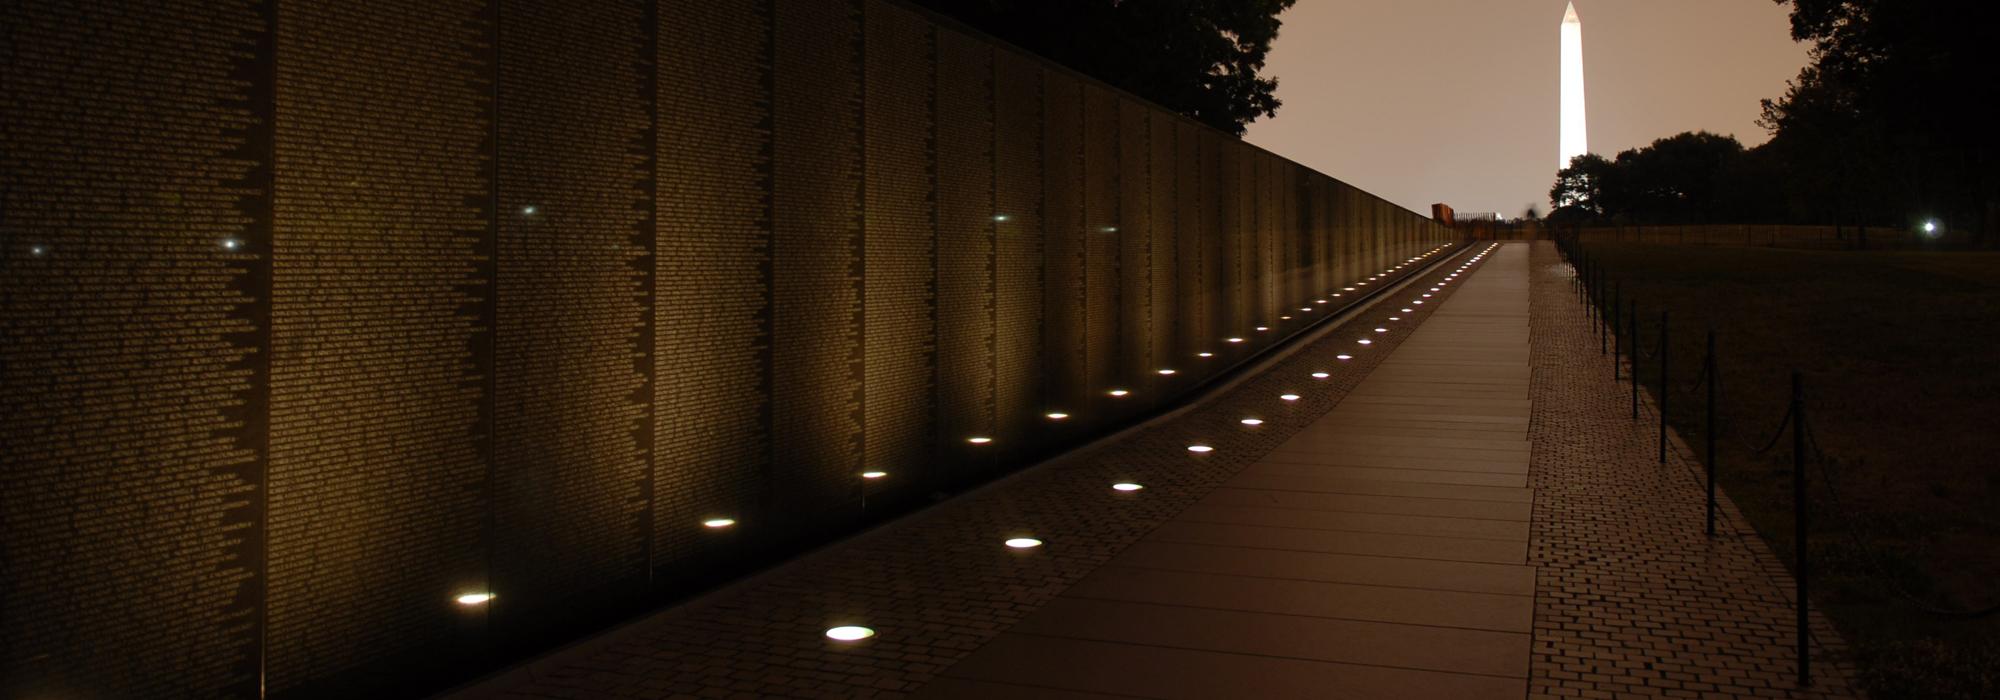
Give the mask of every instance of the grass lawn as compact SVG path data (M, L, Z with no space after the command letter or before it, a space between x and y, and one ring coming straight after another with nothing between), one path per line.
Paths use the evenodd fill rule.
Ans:
M1791 369L1803 370L1811 430L1830 462L1806 470L1813 485L1811 540L1814 602L1829 614L1855 649L1869 693L1875 697L2000 697L2000 613L1972 619L1925 612L1910 596L1939 608L1987 608L2000 604L2000 364L2000 253L1852 252L1607 243L1586 243L1586 249L1638 304L1642 347L1655 347L1660 310L1671 311L1673 376L1677 384L1696 380L1706 329L1717 332L1721 372L1720 483L1782 557L1793 551L1790 437L1761 457L1744 444L1766 440L1786 409ZM1676 427L1699 453L1703 435L1700 394L1677 392L1672 405ZM1641 378L1657 383L1657 364L1642 363Z

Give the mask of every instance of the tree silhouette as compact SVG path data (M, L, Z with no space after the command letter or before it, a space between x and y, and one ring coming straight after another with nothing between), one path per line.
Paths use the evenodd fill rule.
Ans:
M1004 40L1226 132L1241 136L1246 125L1258 118L1272 116L1281 103L1274 94L1278 80L1259 75L1280 26L1278 16L1296 0L916 0L920 4Z

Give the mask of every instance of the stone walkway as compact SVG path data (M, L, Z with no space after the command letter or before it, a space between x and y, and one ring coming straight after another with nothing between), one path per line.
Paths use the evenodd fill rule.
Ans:
M1572 293L1569 269L1551 243L1535 243L1533 265L1533 399L1531 484L1538 494L1528 561L1538 570L1532 697L1604 697L1631 695L1682 697L1854 697L1857 693L1836 632L1818 613L1812 616L1815 685L1806 692L1795 692L1792 581L1782 560L1773 554L1724 495L1715 539L1703 534L1704 489L1698 460L1675 438L1664 465L1657 460L1657 415L1648 396L1638 420L1630 418L1630 383L1613 381L1611 360L1602 354L1588 314Z
M1192 409L1106 444L1048 463L461 690L463 698L867 697L988 698L1438 697L1784 695L1790 682L1789 582L1779 562L1729 508L1725 538L1701 535L1700 485L1685 461L1656 464L1649 421L1631 422L1584 314L1568 291L1567 271L1546 244L1511 244L1471 250ZM830 642L822 632L837 625L868 625L877 636L858 643ZM1840 671L1822 660L1821 694L1846 694ZM1010 550L1003 540L1036 537L1042 546Z
M1528 489L1528 304L1525 248L1503 249L1329 412L962 662L917 694L920 698L1023 697L1030 687L1150 697L1397 697L1520 698L1525 694L1533 610L1534 571L1525 565L1532 491ZM1344 337L1381 335L1359 327Z

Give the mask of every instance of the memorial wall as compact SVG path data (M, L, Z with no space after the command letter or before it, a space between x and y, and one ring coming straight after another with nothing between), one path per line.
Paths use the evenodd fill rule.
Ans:
M893 0L340 0L216 0L204 3L83 3L25 0L13 6L0 91L0 615L0 697L301 697L434 689L664 602L781 553L980 481L1144 416L1338 306L1311 300L1453 237L1428 218Z

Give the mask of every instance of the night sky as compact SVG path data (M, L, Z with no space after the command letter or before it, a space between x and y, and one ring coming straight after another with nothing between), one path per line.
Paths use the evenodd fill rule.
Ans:
M1463 212L1493 211L1516 217L1532 202L1545 214L1557 148L1559 28L1566 0L1302 0L1286 13L1266 71L1279 79L1279 116L1252 123L1245 138L1251 142L1420 212L1440 200ZM1702 129L1735 136L1748 147L1764 142L1768 134L1755 124L1761 98L1777 98L1807 60L1807 47L1789 39L1788 8L1767 0L1575 0L1583 28L1591 152L1608 155L1683 131Z

